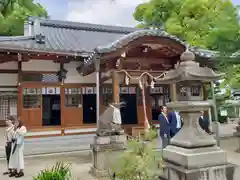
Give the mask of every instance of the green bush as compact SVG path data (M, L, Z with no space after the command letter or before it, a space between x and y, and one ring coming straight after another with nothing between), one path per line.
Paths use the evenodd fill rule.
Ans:
M219 123L221 123L222 124L227 122L227 117L225 116L221 116L219 113L218 115L218 119Z
M157 180L159 175L162 173L162 167L161 169L162 159L160 153L154 150L155 148L155 143L151 142L151 143L142 142L134 140L130 140L128 146L127 151L123 152L119 158L113 163L111 164L112 166L111 171L110 169L111 179L118 180Z
M142 140L147 141L151 141L155 140L158 136L157 129L153 127L151 127L148 132L146 132L144 136L141 137Z
M34 176L34 180L70 180L71 178L71 165L69 164L66 165L62 162L57 162L51 169L47 169L43 170L35 177Z

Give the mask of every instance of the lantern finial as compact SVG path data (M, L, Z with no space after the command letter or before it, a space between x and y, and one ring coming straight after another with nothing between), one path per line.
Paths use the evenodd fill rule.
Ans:
M181 61L194 61L195 59L195 54L192 52L187 48L186 49L183 53L182 53L180 57Z

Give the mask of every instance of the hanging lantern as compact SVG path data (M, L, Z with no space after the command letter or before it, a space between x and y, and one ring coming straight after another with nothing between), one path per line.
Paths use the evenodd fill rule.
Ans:
M125 74L125 84L128 85L129 85L130 79L127 74L126 76Z
M152 79L150 86L153 90L155 84L154 79Z
M143 85L141 81L141 78L139 81L139 85L140 89L143 89Z
M125 58L126 56L126 52L125 52L121 54L121 57Z
M119 58L116 63L116 67L120 67L121 60Z

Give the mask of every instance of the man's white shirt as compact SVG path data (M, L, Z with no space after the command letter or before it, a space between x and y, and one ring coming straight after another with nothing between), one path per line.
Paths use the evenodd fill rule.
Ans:
M179 112L175 112L177 122L176 127L178 129L180 129L182 124L180 114L179 116Z

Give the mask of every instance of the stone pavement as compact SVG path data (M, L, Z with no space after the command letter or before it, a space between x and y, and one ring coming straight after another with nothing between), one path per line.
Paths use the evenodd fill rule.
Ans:
M72 166L73 180L97 180L87 173L88 172L91 166L91 155L89 151L81 151L83 152L62 153L64 154L57 155L53 155L39 156L29 157L25 158L25 177L19 179L24 180L30 180L34 179L32 177L36 175L39 171L44 169L48 167L52 167L57 161L65 161L63 162L68 163L72 164ZM237 147L237 142L236 144L237 139L231 139L231 141L224 139L225 140L221 140L221 144L222 148L228 151L228 158L230 162L240 165L240 154L235 153L234 151ZM6 165L4 160L0 160L0 169L4 171ZM1 180L5 180L12 179L4 176L3 177L0 173L0 178ZM238 178L236 180L240 179L240 169L238 169L237 172Z
M83 151L79 152L64 153L56 155L51 155L27 157L25 159L25 177L19 179L24 180L30 180L34 179L32 177L36 175L39 171L44 169L48 167L52 167L57 161L65 161L63 162L72 164L72 166L73 180L97 180L87 173L88 172L92 164L91 163L91 155L89 151ZM234 152L238 145L237 142L237 138L231 138L231 140L229 140L225 139L221 140L221 147L227 151L228 153L228 158L230 162L236 164L240 165L240 154ZM4 160L0 160L0 170L4 170L6 166L6 164ZM5 180L12 179L4 176L3 177L1 171L0 178L1 180ZM235 180L239 180L240 178L240 167L237 171L237 176Z
M33 176L35 176L39 171L44 169L46 168L50 168L58 161L63 161L66 163L70 163L72 167L73 180L96 180L92 176L88 174L88 172L91 166L91 157L89 152L84 152L78 153L74 152L76 153L67 153L63 155L58 155L44 156L46 157L41 156L31 157L25 158L25 176L21 178L18 179L23 180L33 180ZM14 178L10 178L7 176L3 176L1 172L0 177L1 180L16 179ZM5 163L2 159L0 162L0 169L3 170L5 169Z

